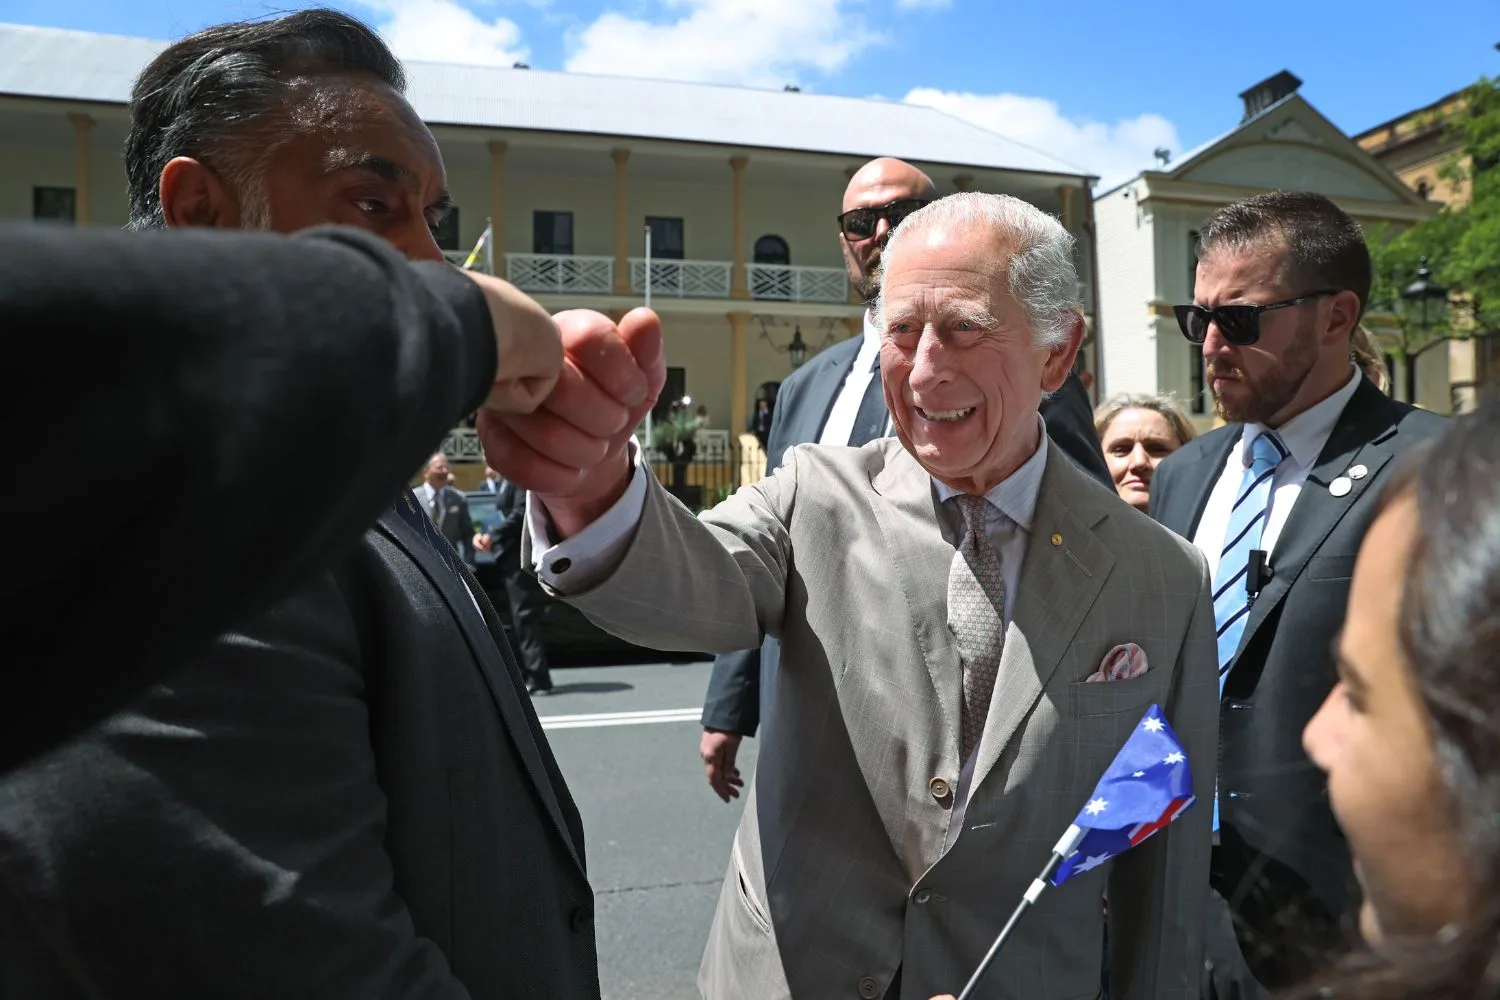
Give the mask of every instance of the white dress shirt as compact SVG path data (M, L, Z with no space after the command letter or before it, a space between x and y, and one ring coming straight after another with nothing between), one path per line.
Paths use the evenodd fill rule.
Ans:
M533 545L533 565L540 579L562 594L585 589L604 579L623 559L644 509L647 473L638 448L631 442L635 471L624 495L609 510L580 533L553 545L548 533L549 520L543 505L528 493L526 523ZM1008 627L1021 578L1022 565L1047 459L1047 436L1043 419L1036 415L1038 439L1036 450L1020 468L986 494L986 532L1001 564L1001 573L1007 595L1002 617ZM932 487L937 497L944 535L957 549L966 530L962 513L950 499L961 492L933 478ZM961 833L978 742L962 766L951 813L946 850ZM962 684L961 674L951 678L955 687Z
M827 445L848 445L859 409L871 380L879 375L873 369L878 358L882 334L873 324L871 313L867 310L864 316L863 340L854 361L832 406L817 443ZM890 429L890 420L887 414L886 436Z
M431 485L424 481L414 488L414 492L421 502L425 511L431 516L433 509L434 498L436 491Z
M1355 368L1347 384L1332 395L1294 417L1275 431L1289 453L1277 467L1273 477L1270 505L1260 548L1270 557L1305 482L1327 442L1341 414L1359 386L1362 374ZM1230 452L1220 477L1213 489L1192 541L1205 555L1211 580L1216 576L1225 541L1232 507L1239 492L1245 471L1252 463L1252 446L1255 439L1271 429L1257 423L1245 425L1240 442Z

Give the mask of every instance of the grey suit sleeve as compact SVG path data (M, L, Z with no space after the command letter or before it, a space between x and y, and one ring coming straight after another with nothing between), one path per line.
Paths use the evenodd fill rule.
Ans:
M1162 706L1193 768L1193 790L1197 803L1169 827L1114 861L1109 886L1110 995L1121 1000L1198 1000L1204 914L1208 903L1211 824L1217 760L1219 707L1215 634L1207 564L1196 551L1201 579L1200 593L1175 667L1174 688L1170 704Z
M111 717L98 730L14 772L0 787L0 996L35 996L23 986L71 981L87 996L90 984L107 984L139 996L322 998L326 997L467 998L438 947L415 933L384 848L386 804L377 780L356 632L335 581L326 575L240 632L226 635L163 688L152 689L134 710Z

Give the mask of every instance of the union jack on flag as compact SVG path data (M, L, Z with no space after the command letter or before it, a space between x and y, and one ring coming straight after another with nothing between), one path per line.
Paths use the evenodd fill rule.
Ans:
M1166 827L1195 802L1189 763L1170 725L1154 703L1114 759L1073 824L1085 831L1077 849L1061 862L1049 881L1059 886L1073 876L1097 868Z

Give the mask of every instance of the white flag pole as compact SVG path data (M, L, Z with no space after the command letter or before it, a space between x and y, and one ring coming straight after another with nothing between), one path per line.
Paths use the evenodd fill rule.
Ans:
M973 1000L977 995L978 984L1023 915L1036 901L1048 885L1048 880L1067 857L1073 854L1082 840L1085 831L1076 825L1070 825L1069 829L1058 842L1041 874L1035 879L956 1000Z
M652 273L651 263L652 239L651 227L647 224L644 228L645 261L644 302L645 307L649 309L651 305ZM652 412L648 410L645 419L645 443L648 463L654 443L653 434Z
M491 276L496 276L494 250L493 219L487 219L486 233L489 237L485 243L486 260L488 272Z

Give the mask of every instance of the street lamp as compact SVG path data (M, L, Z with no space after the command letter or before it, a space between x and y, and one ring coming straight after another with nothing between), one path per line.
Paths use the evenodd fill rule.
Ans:
M1427 265L1427 256L1420 257L1419 267L1416 272L1416 280L1401 291L1401 298L1408 304L1406 308L1407 316L1425 334L1432 323L1441 320L1448 303L1449 289L1432 281L1432 273ZM1416 403L1416 361L1419 355L1442 340L1423 345L1417 352L1405 351L1406 383L1407 402Z

